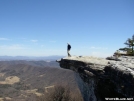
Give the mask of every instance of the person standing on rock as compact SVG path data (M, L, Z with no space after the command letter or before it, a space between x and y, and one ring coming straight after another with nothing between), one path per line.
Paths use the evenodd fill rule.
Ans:
M68 57L71 57L70 52L71 46L68 42L67 45L67 51Z

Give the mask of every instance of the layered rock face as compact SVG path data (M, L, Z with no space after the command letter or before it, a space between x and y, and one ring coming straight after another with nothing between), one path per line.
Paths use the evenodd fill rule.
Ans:
M107 98L133 98L134 101L134 57L127 57L127 56L116 58L112 58L110 57L106 59L102 58L93 57L89 57L83 56L85 57L79 56L73 56L71 57L66 57L56 61L60 63L61 68L70 69L78 73L82 79L85 83L86 87L83 92L84 98L85 101L103 101Z

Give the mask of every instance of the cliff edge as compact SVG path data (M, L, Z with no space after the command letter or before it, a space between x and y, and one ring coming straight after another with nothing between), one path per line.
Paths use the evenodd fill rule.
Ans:
M109 57L105 59L106 58L102 58L83 56L74 56L70 57L66 57L56 61L59 62L61 68L70 69L78 73L82 79L88 87L86 88L85 89L84 96L84 100L87 101L105 101L107 97L108 98L117 98L117 100L119 100L123 98L125 99L129 98L132 100L134 100L134 57L130 57L124 56L118 58Z

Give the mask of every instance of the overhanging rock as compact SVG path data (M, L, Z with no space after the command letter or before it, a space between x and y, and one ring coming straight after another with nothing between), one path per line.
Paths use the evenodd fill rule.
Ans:
M106 99L104 98L134 98L134 57L123 57L117 58L121 61L115 61L114 59L108 60L104 58L91 57L85 56L83 57L74 56L70 57L66 57L56 61L60 63L61 68L70 69L78 73L85 83L88 84L89 88L88 95L89 93L88 99L84 100L87 101L102 101Z

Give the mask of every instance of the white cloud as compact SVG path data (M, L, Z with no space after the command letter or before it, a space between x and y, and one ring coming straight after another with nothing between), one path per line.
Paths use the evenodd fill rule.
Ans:
M55 43L57 42L53 40L52 40L48 42Z
M41 47L44 47L44 45L41 45Z
M96 48L93 46L89 48L94 49Z
M29 40L32 42L38 42L38 40Z
M107 50L109 48L105 47L96 47L93 46L89 48L92 49L96 49Z
M86 46L82 46L80 48L84 49L88 49L90 48Z
M8 45L4 44L6 45L0 45L0 51L1 49L0 54L0 55L4 55L15 56L19 56L17 55L22 56L39 56L54 55L62 55L66 54L66 50L58 49L47 49L43 47L47 47L43 44L42 44L39 46L43 48L38 48L30 46L31 47L26 46L22 44L14 44Z
M97 52L91 52L91 56L100 57L104 57L102 58L110 56L113 54L108 52L106 53L107 52L103 53L105 52L99 52L95 51Z
M17 44L13 45L4 45L0 46L0 49L9 50L17 50L28 49L26 48L21 45Z
M109 48L105 47L97 47L93 46L89 47L87 46L83 46L79 48L83 49L87 49L100 50L107 50Z
M1 40L5 41L10 39L6 38L0 38L0 40Z

